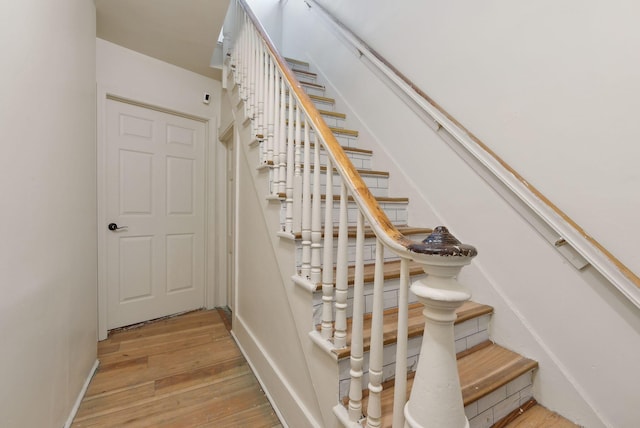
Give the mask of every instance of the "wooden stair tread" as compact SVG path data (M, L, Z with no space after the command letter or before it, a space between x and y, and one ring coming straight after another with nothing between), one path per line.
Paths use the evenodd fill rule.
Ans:
M315 95L309 94L309 98L312 100L318 101L326 103L333 104L335 103L335 99L332 98Z
M342 113L324 110L318 109L318 112L322 115L326 116L330 116L342 119L346 119L346 114Z
M533 405L527 409L522 409L523 412L518 411L514 417L508 417L495 424L492 428L575 428L580 427L556 413L547 409L540 405L535 403L532 399Z
M311 87L318 89L325 90L325 86L320 84L315 83L306 81L299 81L299 82L302 86L306 86Z
M419 234L429 234L433 231L431 228L427 228L415 227L405 225L397 226L396 227L403 235L408 236ZM372 230L369 226L365 226L364 231L364 238L371 238L376 237ZM356 238L356 226L348 226L348 234L349 238ZM334 227L333 236L336 237L338 236L339 227ZM296 239L301 239L301 232L298 232L294 235ZM324 235L324 228L322 234Z
M375 196L374 199L380 203L408 203L410 198L404 197L395 197L379 196ZM333 195L333 201L340 201L340 195ZM324 194L320 196L322 200L326 200L326 195ZM354 200L352 196L348 196L349 202Z
M527 371L537 368L538 363L495 344L490 344L457 360L464 405L466 406L516 378ZM393 380L383 384L383 390L381 399L382 411L382 427L391 427L392 419L394 391ZM411 373L407 380L407 396L409 398L414 379ZM363 408L366 412L368 397L368 390L363 390ZM529 425L520 425L521 428Z
M297 68L292 68L292 70L295 74L296 73L307 75L315 78L317 77L317 73L312 72L304 70L296 69Z
M316 109L321 115L325 116L329 116L341 119L346 119L346 114L344 113L337 112L320 109ZM289 104L286 104L285 108L289 109Z
M384 263L384 280L392 279L396 279L400 277L400 260L395 260L393 261L388 261ZM364 264L364 283L373 283L375 271L375 263ZM420 275L424 273L422 267L417 263L413 262L409 262L409 275ZM355 278L355 266L348 266L348 285L353 287ZM323 286L319 282L316 286L316 290L321 291ZM334 284L335 282L335 267L334 269Z
M408 338L420 336L423 334L425 321L424 317L422 313L423 305L419 303L413 303L409 305L408 316ZM384 311L383 336L383 344L386 345L397 342L397 324L398 308L392 308ZM490 313L494 310L489 306L469 301L463 304L456 312L457 317L456 324L467 320L474 317ZM363 342L364 352L367 352L370 348L372 314L365 314L363 322ZM338 359L342 359L350 356L350 344L346 348L338 349L334 349L332 352L337 355ZM347 319L347 344L351 343L352 318Z
M360 134L357 130L353 130L345 128L335 127L328 126L329 129L334 133L353 136L356 137ZM305 128L305 123L301 121L301 128ZM288 118L285 122L288 127L289 123Z
M408 203L409 199L405 197L394 197L378 196L374 196L374 199L379 203ZM278 192L278 198L282 199L286 198L286 193L282 192ZM333 195L333 201L340 201L340 195ZM321 194L321 200L326 200L326 194ZM349 196L348 199L349 202L353 202L354 200L352 196Z
M343 151L347 152L364 154L366 155L370 155L374 154L372 150L353 147L351 147L341 146L343 150ZM313 149L315 147L315 143L311 143L309 147ZM321 150L324 150L324 147L321 146ZM300 142L304 145L304 141Z

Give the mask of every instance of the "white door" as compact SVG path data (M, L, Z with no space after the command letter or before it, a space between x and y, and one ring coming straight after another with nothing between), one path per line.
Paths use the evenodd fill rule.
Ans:
M204 194L204 163L205 123L191 119L108 99L106 127L107 137L106 160L106 224L100 226L108 229L106 242L107 266L107 329L115 328L204 306Z

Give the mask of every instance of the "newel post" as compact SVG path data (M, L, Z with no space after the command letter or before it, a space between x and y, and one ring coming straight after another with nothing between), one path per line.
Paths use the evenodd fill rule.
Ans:
M425 328L419 361L410 397L404 409L405 419L405 427L460 428L469 428L469 423L465 415L457 367L454 340L454 322L456 318L455 310L472 296L457 280L457 275L464 266L470 263L477 254L475 247L462 244L444 227L439 226L421 243L413 245L410 249L415 253L414 260L421 264L427 276L412 284L411 289L424 306Z

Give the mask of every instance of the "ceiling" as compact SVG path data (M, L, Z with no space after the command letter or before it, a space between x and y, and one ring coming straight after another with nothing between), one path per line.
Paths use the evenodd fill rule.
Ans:
M210 67L211 60L230 0L95 0L97 12L97 37L141 53L214 79L220 80L221 73L220 69Z

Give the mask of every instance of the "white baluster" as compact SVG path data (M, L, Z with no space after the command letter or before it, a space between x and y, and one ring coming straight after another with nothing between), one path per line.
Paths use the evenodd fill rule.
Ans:
M324 339L331 339L333 332L333 293L334 289L333 244L333 199L332 178L332 174L327 174L326 181L325 213L324 234L323 267L322 272L322 287L323 297L321 334ZM332 166L331 161L327 158L327 170L332 172Z
M346 186L343 182L341 189L339 219L338 244L336 264L335 317L334 345L337 349L346 347L347 327L347 318L346 314L348 287L348 199Z
M293 233L301 232L302 200L302 165L301 152L302 142L301 133L302 128L301 113L301 106L298 102L296 109L295 120L295 159L294 182L293 207Z
M258 105L258 133L257 135L260 140L264 140L265 128L264 130L265 116L264 106L265 96L265 91L264 87L265 77L265 61L264 46L262 42L260 42L258 52L258 84L257 93L258 99L257 103Z
M363 387L362 383L363 373L363 327L364 305L364 221L362 213L358 210L356 236L356 252L353 307L351 336L350 373L349 404L348 409L350 420L355 422L360 420L362 416L362 391Z
M317 284L321 282L321 253L322 245L321 241L322 237L321 220L321 176L320 153L320 145L317 140L317 134L314 132L314 154L313 187L312 208L311 245L311 268L310 279L312 283Z
M279 125L280 129L280 137L279 148L280 154L279 158L280 160L278 177L279 177L278 187L277 191L280 196L286 194L286 167L287 145L286 113L286 82L283 78L283 84L279 95L280 97L280 121Z
M289 122L287 144L287 173L286 184L285 231L289 233L293 233L293 214L294 180L294 145L292 120L293 114L293 109L295 109L295 100L290 92L289 103Z
M384 271L384 247L379 239L376 243L376 253L373 296L373 303L369 363L369 397L367 409L367 427L376 428L381 426L381 402L383 370L383 315L384 307L383 303Z
M287 153L289 153L289 146L293 147L293 113L296 107L296 102L293 96L293 91L289 90L289 117L287 120ZM287 171L288 165L285 165L285 170L281 173L280 178L281 179L279 192L283 194L287 194Z
M280 86L281 80L279 71L276 67L274 78L274 99L273 104L274 116L273 149L273 167L271 170L271 178L270 182L271 190L271 194L276 197L278 196L279 177L280 167L280 110L279 106L280 90Z
M397 336L396 361L394 391L393 422L393 426L398 427L403 427L405 422L404 413L404 407L406 403L407 361L408 312L409 269L409 260L402 257L400 271L400 284L398 298L398 313Z
M301 231L302 242L301 269L301 276L310 280L311 262L311 177L310 140L310 126L305 118L304 125L304 147L303 166L302 189L302 208Z
M252 25L251 28L250 47L249 54L249 93L248 102L249 112L249 116L252 120L252 126L255 126L255 111L256 107L255 103L256 85L255 70L256 60L255 56L257 40L257 35L254 27Z
M273 162L274 139L273 141L274 125L274 85L275 81L274 62L270 54L268 57L269 61L268 88L268 96L266 105L267 117L267 161L270 166Z

